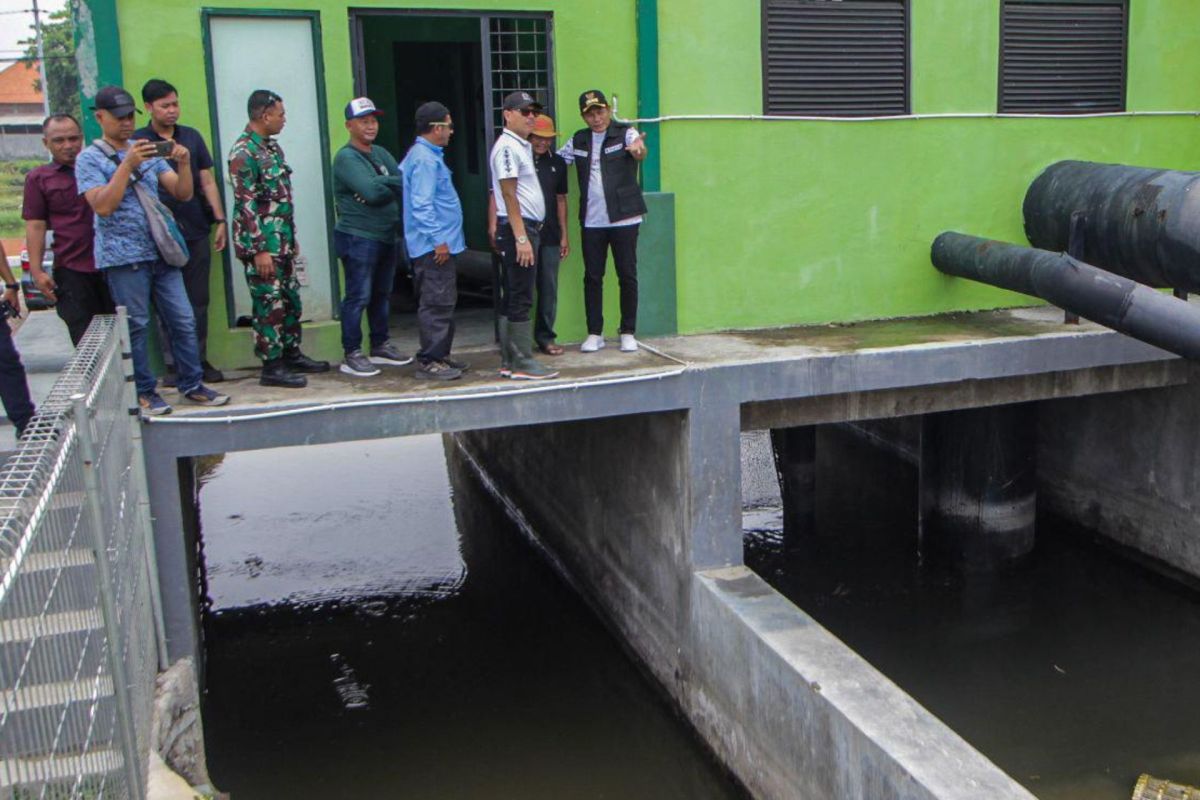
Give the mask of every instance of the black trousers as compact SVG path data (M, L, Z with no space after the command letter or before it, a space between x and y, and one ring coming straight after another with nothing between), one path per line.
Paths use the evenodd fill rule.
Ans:
M420 348L416 355L417 360L423 364L444 359L450 354L455 331L454 312L457 300L457 269L455 256L451 255L448 261L441 265L435 263L434 252L430 251L412 260L414 275L414 286L419 296L417 313L419 332Z
M506 221L498 223L496 235L496 244L501 253L503 289L500 311L500 315L508 318L509 322L526 322L530 320L535 288L537 281L537 256L540 246L539 230L540 224L529 220L525 220L525 230L534 254L534 264L527 267L518 264L516 251L517 245L511 225Z
M603 280L606 268L607 252L611 247L619 284L621 317L618 333L636 333L638 301L637 260L637 242L640 224L626 226L603 228L582 228L582 251L584 263L584 298L587 327L589 335L602 335L604 326L603 315Z
M53 273L56 289L56 312L66 325L73 345L77 346L85 333L93 317L98 314L115 314L115 307L105 278L102 272L81 272L62 267Z
M211 247L209 239L188 240L189 260L181 269L185 290L194 315L198 348L202 363L207 361L206 347L208 324L208 308L210 301L209 281L211 268ZM165 363L173 364L168 331L160 315L155 314Z
M0 320L0 400L8 417L20 435L35 413L34 405L31 399L25 371L15 344L7 320Z

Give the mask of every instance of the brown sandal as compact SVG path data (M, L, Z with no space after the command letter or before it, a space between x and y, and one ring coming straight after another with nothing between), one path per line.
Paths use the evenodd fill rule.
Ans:
M554 343L549 343L544 345L539 345L539 350L543 353L550 356L558 356L564 354L564 348Z

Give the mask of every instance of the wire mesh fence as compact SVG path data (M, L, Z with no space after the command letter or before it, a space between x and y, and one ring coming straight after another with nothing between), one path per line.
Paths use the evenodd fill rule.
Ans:
M144 798L155 675L159 666L156 581L139 437L129 413L133 398L123 357L123 317L97 317L26 431L26 436L0 469L0 796L18 798Z

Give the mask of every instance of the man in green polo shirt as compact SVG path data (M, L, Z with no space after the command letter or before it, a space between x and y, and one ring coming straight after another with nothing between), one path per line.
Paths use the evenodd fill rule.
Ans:
M345 292L340 311L344 360L339 370L350 375L367 377L379 374L378 365L402 366L412 362L412 357L402 353L388 341L389 302L396 267L402 181L396 160L386 149L373 143L378 134L380 112L369 98L359 97L345 106L345 123L350 141L338 151L333 162L334 192L338 219L334 234L336 251L344 266ZM366 309L370 339L369 356L362 351L362 313Z

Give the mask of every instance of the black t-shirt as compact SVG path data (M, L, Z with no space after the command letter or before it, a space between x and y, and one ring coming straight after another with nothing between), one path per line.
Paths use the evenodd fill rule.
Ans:
M210 218L208 204L203 195L200 177L201 170L213 168L214 164L210 153L201 135L196 129L181 125L176 125L174 140L190 150L194 192L192 200L181 202L172 197L165 187L160 186L160 199L173 213L185 238L190 241L206 238L210 231ZM131 138L155 141L165 140L149 125L134 132ZM177 163L168 159L168 164L177 172Z
M562 233L559 226L557 210L557 196L568 194L567 165L563 158L549 151L545 156L534 156L535 166L544 197L546 212L539 239L541 245L560 245Z

